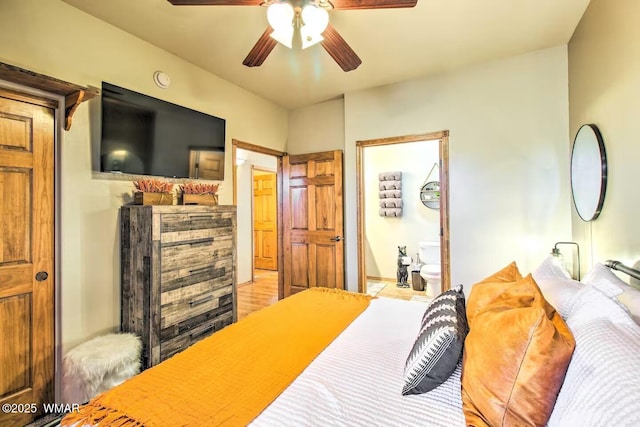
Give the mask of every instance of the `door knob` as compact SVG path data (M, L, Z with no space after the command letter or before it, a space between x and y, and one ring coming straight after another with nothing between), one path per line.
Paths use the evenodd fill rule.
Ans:
M48 277L48 273L44 271L41 271L36 274L35 279L38 281L43 281L47 279Z
M341 236L337 236L330 238L331 241L338 242L342 240Z

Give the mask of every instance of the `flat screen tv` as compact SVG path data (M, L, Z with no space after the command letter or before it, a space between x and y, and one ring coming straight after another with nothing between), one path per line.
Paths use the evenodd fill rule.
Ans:
M102 87L101 156L101 171L106 172L181 178L224 180L225 120L120 87L103 81Z

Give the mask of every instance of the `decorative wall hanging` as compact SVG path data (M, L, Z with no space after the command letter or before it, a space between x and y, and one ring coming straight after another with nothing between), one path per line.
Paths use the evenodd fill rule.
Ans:
M438 210L440 207L440 182L437 180L430 180L431 174L432 176L434 169L439 165L435 162L421 187L420 192L420 199L424 206L429 207L427 208Z
M402 217L402 172L385 172L379 174L379 192L380 204L379 215L385 217Z

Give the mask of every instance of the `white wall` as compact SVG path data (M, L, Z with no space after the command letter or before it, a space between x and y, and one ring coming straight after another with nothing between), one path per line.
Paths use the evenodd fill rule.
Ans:
M0 5L0 61L78 84L100 87L102 80L226 119L227 168L220 195L220 204L232 204L231 167L231 142L233 138L284 151L287 132L287 111L172 55L57 0L1 0ZM73 125L69 132L64 132L58 148L61 160L59 204L61 208L58 213L61 240L60 281L62 344L67 349L95 335L119 329L120 321L119 250L119 208L131 194L133 188L130 182L106 180L92 175L91 148L98 130L89 120L95 101L81 104L74 116ZM162 70L172 77L170 89L163 90L153 85L152 76L155 70Z
M347 265L357 266L357 250L355 141L444 130L450 130L450 216L452 284L464 283L467 293L473 284L515 259L524 273L536 267L549 252L554 242L570 237L570 196L568 178L569 145L567 75L567 47L561 46L496 61L489 62L451 73L345 94L345 155L346 251ZM347 285L349 290L357 290L357 270L350 267L347 271Z
M640 24L640 2L633 0L592 0L569 44L569 88L571 141L581 125L587 123L596 123L603 137L608 161L608 180L603 208L599 218L592 222L583 222L573 209L573 240L580 244L582 255L582 272L586 271L594 262L615 259L631 266L640 258L640 229L637 224L640 207L640 193L637 186L640 181L640 168L636 164L640 156L640 145L637 140L640 132L640 47L638 40L638 28Z
M276 157L240 149L236 151L236 157L246 159L242 165L238 165L237 172L237 259L238 266L237 271L237 283L240 284L248 282L252 280L253 238L252 234L253 226L253 185L252 168L258 168L276 172L277 168L277 162Z
M408 255L415 260L419 241L424 240L439 241L439 229L440 211L426 208L420 200L420 190L432 168L439 160L439 140L366 147L363 155L365 201L364 205L365 227L365 260L367 276L396 279L398 246L407 246ZM402 192L403 208L402 217L380 217L379 212L379 188L378 173L392 171L402 171ZM438 181L439 168L435 167L428 181Z

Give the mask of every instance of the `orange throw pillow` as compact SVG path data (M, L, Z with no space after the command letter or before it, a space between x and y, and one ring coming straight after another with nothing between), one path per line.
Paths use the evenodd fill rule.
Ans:
M477 283L471 289L467 303L466 312L467 310L467 320L470 326L473 319L478 310L492 302L506 287L505 284L517 281L523 278L514 260L507 266L497 272Z
M465 342L462 371L462 395L464 415L468 426L544 426L549 419L575 347L575 341L568 327L552 306L544 299L540 290L531 275L511 283L502 282L500 290L494 283L487 286L474 285L475 297L490 302L483 307L478 307Z

